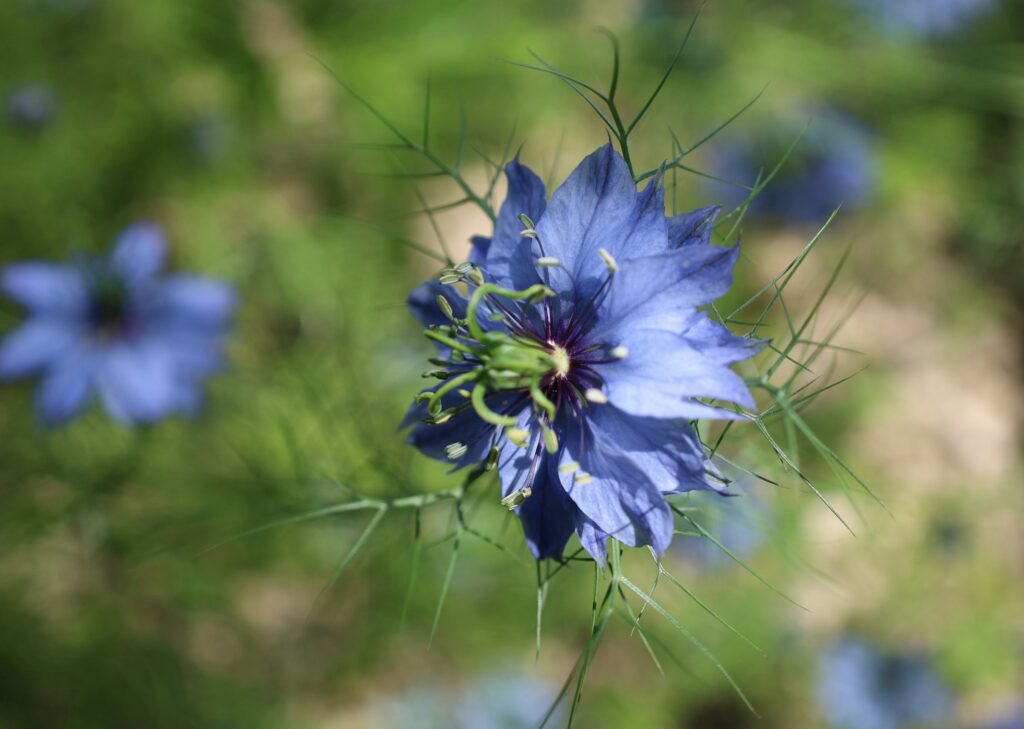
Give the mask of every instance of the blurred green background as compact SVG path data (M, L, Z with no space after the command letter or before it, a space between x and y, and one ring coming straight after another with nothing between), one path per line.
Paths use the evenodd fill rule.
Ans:
M318 58L412 134L418 134L428 74L433 87L432 143L451 159L458 144L461 105L467 122L466 176L480 182L510 137L526 162L555 181L607 138L593 114L558 80L504 63L530 60L528 49L593 84L606 82L610 53L598 25L614 30L623 45L622 106L637 110L673 54L698 6L657 0L547 2L307 0L5 0L0 6L0 221L3 233L1 263L104 249L125 224L151 218L168 230L175 266L234 281L242 297L228 371L214 379L202 417L126 432L95 411L57 432L42 431L31 413L31 383L3 384L0 408L0 727L526 728L516 712L553 697L585 641L590 619L591 571L571 569L551 587L539 659L535 657L535 574L517 529L491 500L479 504L478 526L512 551L465 539L432 647L427 642L451 550L444 507L423 514L427 548L406 621L401 619L412 555L413 514L392 513L324 599L312 601L368 519L359 515L281 527L204 552L205 547L252 527L363 494L396 495L455 485L440 466L413 453L395 432L430 351L402 304L407 291L436 269L395 237L437 244L392 154L358 145L392 141L384 128L337 85ZM921 656L948 698L939 716L861 727L990 727L1024 701L1024 496L1021 453L1024 249L1024 9L1019 2L719 1L707 5L676 71L637 134L639 167L652 168L672 152L669 125L685 146L701 139L768 85L753 109L692 154L692 165L712 172L733 149L754 144L771 167L778 156L765 131L793 139L807 121L835 114L854 123L866 141L842 164L863 168L854 188L837 188L829 206L845 207L786 295L795 313L808 308L847 244L852 259L823 317L822 330L860 302L835 342L864 354L834 352L835 377L868 368L808 411L813 423L890 504L891 517L862 494L843 495L822 463L808 464L854 526L854 537L800 484L743 483L742 516L694 498L751 566L806 609L781 599L745 570L683 537L667 558L683 583L768 653L762 657L671 586L657 593L733 674L763 717L752 716L714 667L653 613L643 618L666 673L662 677L625 621L614 623L590 673L578 726L589 728L846 727L819 697L828 647L853 634L888 655ZM736 301L778 273L827 216L788 215L785 200L747 217ZM751 429L731 438L730 457L775 476L782 471ZM458 207L437 217L454 249L490 227L483 216ZM680 210L717 201L722 191L695 174L676 179ZM419 187L433 204L458 198L452 186L427 178ZM780 185L802 183L799 146ZM2 331L18 322L18 308L6 300L0 309ZM636 582L648 586L654 573L636 556ZM924 19L898 13L903 4L928 6ZM883 695L897 679L866 677Z

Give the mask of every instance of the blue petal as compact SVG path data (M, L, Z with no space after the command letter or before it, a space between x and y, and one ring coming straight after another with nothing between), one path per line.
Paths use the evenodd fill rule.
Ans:
M32 317L8 335L0 345L0 378L11 379L22 377L33 373L48 366L55 360L64 356L79 342L81 334L79 327L65 320L46 317Z
M607 544L608 534L603 531L590 519L581 513L576 531L581 545L602 568L607 560Z
M559 474L566 492L583 514L590 518L600 530L629 546L651 545L659 554L669 546L673 532L673 519L669 508L659 489L628 457L605 441L597 439L597 434L583 421L576 427L567 428L560 456L560 464L566 472ZM591 477L589 481L581 480L578 473L568 473L568 465L574 462Z
M685 331L684 336L688 342L704 356L719 364L728 364L745 360L760 352L768 344L767 340L737 337L721 324L713 320L703 312Z
M728 291L732 282L732 270L739 253L738 247L697 246L693 245L662 254L624 261L612 280L606 297L599 308L599 318L590 335L598 339L614 338L619 330L629 330L638 327L666 329L680 332L693 321L695 307L714 301Z
M664 208L664 193L658 177L652 180L643 192L639 193L626 164L609 144L587 157L555 192L547 211L537 227L544 254L559 259L563 269L552 269L551 276L558 282L553 287L560 291L572 290L577 298L585 298L608 271L598 251L602 248L618 261L664 252L669 249Z
M124 230L116 240L110 258L111 266L129 283L138 284L154 277L163 267L166 257L166 243L162 229L154 223L138 223Z
M557 469L557 460L544 452L539 441L539 429L531 408L524 406L517 418L517 427L528 430L531 435L524 447L516 446L507 438L502 438L498 446L499 454L497 466L501 482L503 497L528 486L532 489L531 495L517 509L528 545L536 559L559 558L577 523L578 511L563 489Z
M738 403L752 409L755 403L743 380L730 369L705 356L679 335L661 330L633 329L624 331L613 344L626 347L629 353L624 359L601 365L596 369L605 382L606 394L612 403L630 414L666 418L729 417L728 413L710 407L694 400L697 396Z
M468 262L480 268L486 268L486 262L488 253L491 243L492 238L484 236L472 236L470 240L471 248L468 258Z
M452 286L442 285L437 279L431 279L414 289L408 297L406 302L412 313L419 322L425 326L444 326L451 323L439 308L437 302L437 296L443 295L451 305L455 316L459 318L465 318L467 300L459 290Z
M669 244L673 249L689 245L708 245L714 228L714 222L721 208L717 204L670 217L667 221L668 238Z
M541 456L541 464L532 484L532 493L517 510L527 543L536 559L561 559L567 541L573 533L579 517L579 510L563 489L555 458L545 453Z
M163 351L171 365L176 377L197 382L208 375L221 369L224 361L223 340L221 336L198 330L186 330L178 328L164 331L156 329L147 338L149 345Z
M85 347L80 347L73 355L65 357L48 368L36 392L36 410L42 421L49 426L55 426L75 416L88 404L94 379L95 369L95 358Z
M103 404L114 419L126 424L153 422L175 412L178 394L173 361L163 349L145 342L115 344L104 351L97 373L97 385Z
M229 326L238 299L233 287L223 282L208 278L184 274L167 277L154 290L151 304L161 325L177 326L188 329L220 330Z
M709 472L714 472L692 427L686 421L634 416L608 404L590 407L588 416L595 439L594 447L615 451L629 459L663 493L675 493L694 490L719 490L720 482L709 477Z
M414 402L409 408L399 429L413 427L406 441L429 457L453 464L453 471L483 462L486 458L492 444L495 427L481 419L472 407L467 407L443 424L431 424L422 422L428 415L427 404ZM489 396L488 406L499 412L515 415L526 401L515 394ZM452 460L447 457L446 446L460 442L467 447L466 453L460 458ZM442 406L447 409L465 403L464 399L454 393L442 397Z
M523 225L518 219L519 214L526 214L535 222L540 221L546 210L546 192L544 184L535 173L516 159L508 164L505 171L508 184L507 195L498 215L493 238L487 251L486 269L499 285L519 290L539 282L534 262L531 240L520 235Z
M87 312L89 300L87 288L80 270L74 267L43 262L30 261L12 264L4 268L0 277L0 286L8 296L32 312L74 318L83 316Z

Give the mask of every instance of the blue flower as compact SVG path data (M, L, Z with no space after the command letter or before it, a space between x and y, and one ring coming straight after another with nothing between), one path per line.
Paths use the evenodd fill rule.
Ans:
M916 654L882 653L856 637L846 637L826 651L821 661L818 698L822 711L829 724L837 729L896 729L937 725L947 716L952 702L948 690L924 657Z
M15 88L9 92L6 101L6 109L9 122L15 127L32 132L37 132L46 128L57 115L58 105L56 97L51 89L46 85L35 83Z
M709 191L713 198L729 207L736 207L748 197L748 190L736 185L751 187L761 178L771 172L793 142L799 137L796 147L775 176L753 200L748 209L748 215L768 217L782 222L822 224L841 203L846 210L855 209L867 199L875 184L875 156L871 136L863 126L838 112L826 111L815 116L806 132L800 138L801 126L784 123L763 130L754 139L718 149L711 158L711 169L716 176L735 184L709 183Z
M153 224L137 224L122 232L108 256L62 264L34 261L11 264L0 272L0 289L27 310L27 319L0 343L0 379L10 380L39 374L41 381L36 393L36 408L43 422L52 425L68 420L85 408L95 393L113 419L126 424L153 422L173 413L193 413L200 407L202 381L221 366L223 339L229 327L235 303L234 291L222 282L184 274L161 276L167 249L162 231Z
M996 4L996 0L848 0L877 22L891 35L911 34L926 37L950 36L961 30L973 19L992 9Z
M508 194L498 216L493 238L475 237L469 260L413 291L408 303L438 347L439 384L420 394L406 417L411 443L429 456L450 461L457 468L480 464L499 470L504 503L518 513L530 548L537 558L558 558L573 532L594 559L604 562L607 536L632 546L650 545L660 554L671 542L674 521L665 495L697 489L719 489L721 485L689 420L739 416L705 401L715 400L755 407L750 391L729 365L754 355L763 343L734 336L700 309L729 290L738 250L709 244L717 207L666 218L663 187L656 179L639 192L623 159L608 144L585 159L548 201L540 178L517 160L507 165Z

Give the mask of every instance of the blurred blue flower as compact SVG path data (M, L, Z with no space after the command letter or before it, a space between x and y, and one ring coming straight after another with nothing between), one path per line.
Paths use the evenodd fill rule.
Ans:
M498 216L493 239L475 238L470 260L415 290L408 303L438 347L439 384L418 396L403 425L414 426L409 441L429 456L450 461L458 468L484 463L499 470L505 504L518 512L530 548L537 558L558 558L574 531L594 559L604 562L608 535L630 546L648 545L663 553L673 537L673 519L665 494L722 487L689 420L700 418L729 418L737 414L698 400L706 397L754 408L753 398L730 364L751 357L764 343L736 337L698 308L728 292L738 250L710 244L716 206L666 218L663 187L656 178L640 193L623 159L608 144L586 158L547 202L544 183L518 160L507 165L508 195ZM453 283L468 285L468 299Z
M558 694L557 688L542 680L523 674L509 671L488 675L475 681L466 691L455 707L454 729L535 729L542 721ZM561 726L561 713L559 709L549 722L549 726Z
M32 261L10 264L0 272L0 289L27 310L27 319L0 343L0 379L10 380L39 374L41 381L36 393L36 408L43 422L56 425L80 413L95 393L111 416L124 424L153 422L173 413L193 413L200 407L202 381L221 366L223 339L229 327L236 299L232 288L219 281L183 274L161 276L167 248L159 226L139 223L123 231L109 255L65 264Z
M847 0L873 19L886 31L895 35L909 34L927 37L950 36L961 30L972 20L995 7L998 0Z
M748 557L762 545L766 537L767 521L769 517L767 506L741 479L730 485L729 492L735 498L723 498L713 493L694 493L686 506L696 508L693 518L731 552L739 558ZM682 558L692 560L706 568L719 569L737 564L724 551L709 539L703 537L686 535L675 540L672 551Z
M936 674L929 661L920 655L882 652L856 637L847 636L826 651L821 660L817 690L819 705L829 724L837 729L898 729L939 725L948 715L953 701L948 689Z
M40 83L32 83L12 89L8 94L6 102L6 111L9 122L15 127L28 131L40 131L46 128L54 119L57 113L58 107L56 96L48 86Z
M754 184L772 171L795 140L800 139L796 147L775 176L753 200L748 209L748 216L762 216L786 223L805 223L822 224L841 203L845 210L854 209L866 200L875 185L875 152L871 136L863 126L838 112L828 111L815 116L804 134L800 136L803 127L786 123L763 129L752 139L717 149L710 157L711 173L733 184L715 182L707 183L711 196L729 207L735 207L745 200Z

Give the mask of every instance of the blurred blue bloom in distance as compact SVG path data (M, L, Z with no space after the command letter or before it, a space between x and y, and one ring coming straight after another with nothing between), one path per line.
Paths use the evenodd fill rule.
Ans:
M0 290L25 308L28 317L0 343L0 379L9 380L38 375L41 381L35 395L39 418L53 426L76 416L96 394L108 413L122 424L151 423L174 413L190 414L200 409L202 381L222 366L222 341L230 326L235 303L234 289L219 281L185 274L161 275L167 253L164 235L158 226L142 222L127 229L118 237L109 255L62 264L34 261L10 264L0 272Z
M856 637L847 636L827 650L821 659L818 688L818 699L822 712L829 724L837 729L900 729L914 727L945 726L952 703L950 693L926 659L920 655L882 652Z
M548 200L541 178L517 160L507 165L508 194L498 216L493 238L475 237L469 259L413 291L408 304L437 346L437 385L419 394L403 424L413 427L409 441L427 455L462 467L478 465L499 470L504 504L519 514L530 549L537 558L558 558L573 532L596 561L605 561L607 536L631 546L649 545L660 554L672 542L673 518L665 494L722 487L689 421L698 418L737 418L737 413L707 403L704 398L754 407L755 403L742 378L728 367L757 353L764 342L736 337L700 309L729 290L738 250L710 244L716 206L666 218L661 180L654 179L640 192L621 156L608 144L586 158Z
M40 83L34 83L14 88L8 93L6 101L6 111L7 117L12 126L30 132L42 131L53 121L57 114L58 106L56 96L48 86Z
M473 683L455 705L455 729L534 729L540 724L548 710L558 695L557 687L533 677L511 671L484 676ZM557 712L548 723L552 726L559 726L561 713Z
M996 6L998 0L847 0L871 17L887 32L893 35L915 35L923 37L936 37L951 36L962 30L973 20Z
M745 484L743 479L738 479L730 485L729 492L735 498L702 498L706 496L718 496L711 493L694 493L686 506L697 509L692 517L733 554L742 559L750 556L764 543L770 517L767 505ZM721 569L736 565L735 561L711 540L701 536L682 535L673 542L672 552L685 559L691 560L708 569Z
M748 197L748 189L772 171L792 144L799 138L793 151L776 174L750 203L748 215L773 219L783 223L822 224L839 205L846 210L855 209L868 198L875 185L875 152L871 136L863 126L842 114L830 111L815 115L801 137L802 125L783 123L762 130L750 139L717 149L710 160L711 171L715 176L736 184L710 182L709 186L712 197L728 207L736 207Z

